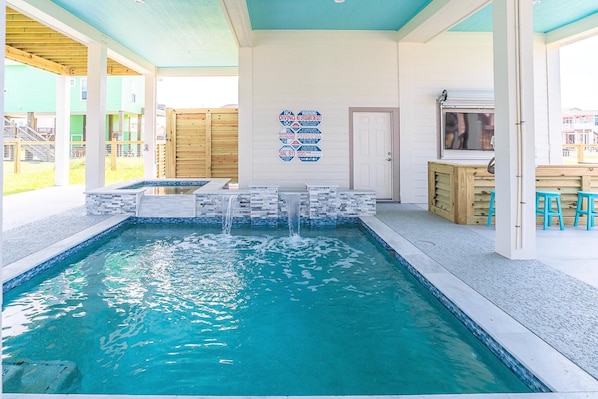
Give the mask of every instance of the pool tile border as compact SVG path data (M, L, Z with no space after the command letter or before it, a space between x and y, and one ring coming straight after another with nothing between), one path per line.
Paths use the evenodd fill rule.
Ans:
M82 249L102 239L126 223L129 216L114 216L80 232L64 240L49 246L45 249L30 255L3 267L2 272L3 283L2 287L3 294L18 286L46 270Z

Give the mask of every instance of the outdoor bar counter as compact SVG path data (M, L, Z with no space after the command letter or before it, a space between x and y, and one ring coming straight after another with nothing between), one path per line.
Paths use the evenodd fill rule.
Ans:
M494 175L487 171L487 164L478 164L437 161L428 162L428 210L433 213L459 224L486 224L487 220L491 191L494 187ZM561 196L562 208L565 225L573 224L578 197L577 191L593 191L598 192L598 163L587 165L541 165L536 167L536 189L541 190L559 192ZM585 224L585 216L579 222ZM538 223L543 222L540 215Z

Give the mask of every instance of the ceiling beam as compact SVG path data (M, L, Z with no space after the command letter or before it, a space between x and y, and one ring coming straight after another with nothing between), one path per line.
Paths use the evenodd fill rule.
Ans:
M180 77L191 76L195 77L200 76L238 76L238 67L192 67L190 68L157 68L157 77Z
M598 12L575 22L547 33L546 36L546 44L552 44L562 46L597 35L598 35Z
M24 64L32 66L51 72L62 75L72 75L74 71L60 64L17 49L8 45L5 45L5 58L23 63Z
M423 43L427 42L438 35L448 30L473 14L491 2L490 0L434 0L413 18L402 28L398 32L398 40L402 42L408 42Z
M225 17L238 47L252 47L252 29L248 10L246 0L220 0L220 4Z

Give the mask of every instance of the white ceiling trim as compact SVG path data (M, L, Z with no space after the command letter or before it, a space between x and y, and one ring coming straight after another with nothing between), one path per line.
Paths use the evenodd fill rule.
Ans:
M238 67L203 67L179 68L157 67L157 77L190 77L213 76L238 76Z
M562 46L597 35L598 35L598 12L587 17L558 29L552 31L546 34L546 44L552 44Z
M403 42L425 43L459 23L485 6L490 3L490 0L434 0L412 19L402 28L398 32L398 41Z
M6 5L83 44L88 45L92 43L99 43L107 46L107 53L108 57L121 64L142 74L156 72L156 67L148 61L141 57L136 53L130 50L69 13L49 0L7 0Z
M246 0L220 0L221 7L230 29L234 37L238 47L252 47L252 32L251 23L247 6Z

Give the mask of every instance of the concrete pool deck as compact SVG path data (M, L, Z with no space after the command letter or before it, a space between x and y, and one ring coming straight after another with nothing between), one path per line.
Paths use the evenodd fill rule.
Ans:
M418 264L434 283L446 284L452 300L461 301L465 311L476 313L475 320L496 334L503 334L501 343L511 347L518 356L531 356L555 389L561 392L548 394L514 394L468 395L467 398L598 398L598 311L598 227L588 232L584 227L544 230L539 229L537 235L538 261L510 261L494 253L494 227L456 225L427 212L424 205L382 203L377 205L377 216L363 219L380 235L384 233L386 242L392 245L411 263ZM46 256L64 243L95 232L111 221L109 216L89 216L85 215L83 186L57 187L4 197L3 238L3 265L31 262ZM9 398L34 397L30 395L4 395ZM594 377L590 378L577 370L577 366ZM443 395L442 398L463 397L463 395ZM558 351L574 364L559 358ZM530 341L520 335L522 327ZM546 354L542 359L534 359L537 354ZM69 398L85 396L72 394Z

